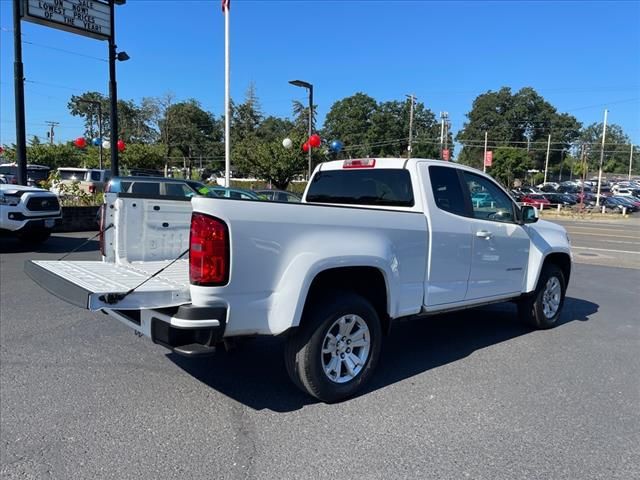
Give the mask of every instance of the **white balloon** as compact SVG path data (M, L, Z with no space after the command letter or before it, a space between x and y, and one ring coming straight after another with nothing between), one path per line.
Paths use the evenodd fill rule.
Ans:
M110 147L110 142L108 140L104 140L102 143L102 147L105 149L109 149Z
M285 138L282 142L283 147L288 149L291 148L293 143L291 139L289 138Z

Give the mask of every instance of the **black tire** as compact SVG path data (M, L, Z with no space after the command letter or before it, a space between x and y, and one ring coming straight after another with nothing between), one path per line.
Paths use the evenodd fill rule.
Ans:
M521 300L518 304L518 311L520 319L533 327L539 329L549 329L556 325L561 313L564 302L566 290L566 283L561 269L556 264L545 264L542 269L535 292L531 296ZM559 284L560 291L559 296L559 303L555 312L548 310L545 314L545 294L551 294L547 290L548 285L553 285L553 279L556 279Z
M49 239L52 231L44 229L42 230L31 230L31 231L19 234L19 239L24 242L30 244L39 244L44 242Z
M380 354L382 331L378 314L369 302L361 296L348 292L328 292L320 300L307 307L301 325L287 340L285 348L285 362L289 375L296 386L312 396L326 403L338 402L354 395L363 387L370 378L375 368ZM336 353L322 353L323 345L328 338L329 332L341 327L335 323L344 317L346 325L353 329L351 335L355 338L361 330L368 341L368 351L363 347L348 348L346 341L333 344L331 349L336 348ZM344 370L347 379L342 383L331 379L324 369L325 363L331 362L331 357L347 355L349 359L363 355L362 364L349 365L351 369L355 366L353 378L348 379L351 375L347 368L347 361L335 360L339 362L337 376ZM367 329L359 329L362 321L366 324ZM342 348L348 349L341 354L336 354Z

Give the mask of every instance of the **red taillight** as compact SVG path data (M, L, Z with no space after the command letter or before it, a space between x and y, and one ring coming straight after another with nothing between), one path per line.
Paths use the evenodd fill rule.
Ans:
M227 225L223 221L213 217L199 213L193 213L191 218L189 264L190 268L190 282L195 285L212 286L220 286L226 284L229 278L229 237Z
M93 194L97 193L96 192L96 186L92 184L91 183L88 187L88 193Z

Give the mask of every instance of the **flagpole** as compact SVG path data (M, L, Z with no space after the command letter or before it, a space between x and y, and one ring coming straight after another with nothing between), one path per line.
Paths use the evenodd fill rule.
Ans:
M230 72L229 49L229 28L230 6L230 1L223 0L223 11L225 18L225 104L224 108L225 112L225 187L230 187Z

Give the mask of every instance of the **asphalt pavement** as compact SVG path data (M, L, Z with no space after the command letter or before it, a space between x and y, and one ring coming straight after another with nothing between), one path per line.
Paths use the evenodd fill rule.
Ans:
M134 335L130 329L107 316L75 308L48 294L23 274L25 259L55 259L80 243L87 234L56 235L36 253L12 240L0 239L0 476L4 479L236 479L255 478L308 479L321 478L344 479L625 479L640 478L640 310L638 269L576 263L559 327L546 331L532 331L515 320L515 307L505 304L398 324L385 341L380 364L369 388L358 397L336 405L319 404L297 390L288 380L282 356L282 339L258 338L234 351L199 360L185 359ZM584 235L571 233L575 246L613 249L612 244ZM98 259L96 242L90 242L71 258Z
M574 262L587 264L640 269L640 214L626 218L616 218L612 220L599 219L595 220L568 220L551 217L544 218L562 225L567 229L571 240Z

